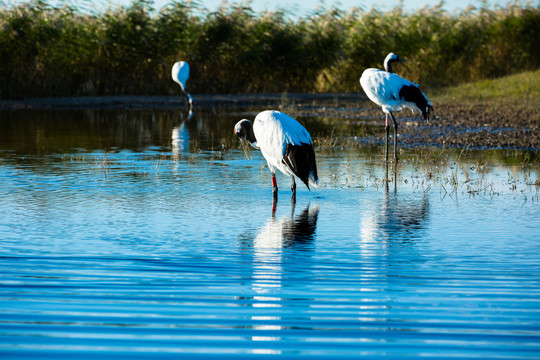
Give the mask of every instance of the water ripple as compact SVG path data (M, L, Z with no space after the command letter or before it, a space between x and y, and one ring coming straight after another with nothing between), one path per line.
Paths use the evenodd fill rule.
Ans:
M413 359L423 358L538 359L540 350L540 261L538 189L533 185L539 171L519 172L514 167L494 166L482 172L469 171L479 160L458 169L439 165L422 170L404 160L399 173L388 183L382 166L371 154L345 151L319 154L321 187L311 192L299 186L296 202L291 201L287 178L277 176L281 186L278 203L273 207L269 174L259 153L247 161L237 149L218 153L206 133L191 124L183 148L170 148L170 136L159 133L152 147L128 138L107 152L92 147L92 138L68 154L53 149L33 154L26 145L8 142L8 150L0 148L0 352L2 359L37 358L124 358L128 359L185 358L237 359L266 357L324 359L391 358ZM193 152L195 142L212 145Z

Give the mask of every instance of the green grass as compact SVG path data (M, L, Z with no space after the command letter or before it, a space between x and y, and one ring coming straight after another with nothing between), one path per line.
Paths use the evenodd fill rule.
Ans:
M451 87L438 89L434 91L433 101L436 103L449 103L458 101L465 104L481 103L497 101L499 104L504 105L514 103L520 103L531 107L535 107L540 110L540 70L528 71L499 78L482 80L466 83Z
M219 11L211 12L194 1L173 0L159 11L153 11L154 2L150 0L134 0L129 6L109 8L102 12L88 13L66 1L55 7L46 0L32 0L16 6L0 5L0 99L59 96L146 95L178 94L179 90L170 77L171 66L178 60L188 60L192 66L188 87L191 93L338 92L359 92L358 79L366 67L381 67L385 57L391 50L409 61L396 69L399 74L426 87L450 86L466 82L500 77L520 71L532 71L540 68L540 5L517 0L502 8L490 8L483 2L476 10L449 13L436 6L409 13L400 5L388 11L352 9L322 8L301 18L296 18L284 10L257 13L250 8L249 3L223 3Z

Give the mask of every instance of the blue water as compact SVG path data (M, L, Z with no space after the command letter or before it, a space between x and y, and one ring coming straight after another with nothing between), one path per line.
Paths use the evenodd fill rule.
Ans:
M280 188L278 204L273 204L268 170L259 152L246 161L231 131L239 113L199 113L187 124L170 112L32 113L4 117L0 123L0 276L0 356L4 359L37 358L213 359L268 358L409 358L540 359L540 205L538 181L540 167L529 155L495 151L465 152L435 149L439 160L426 163L427 153L404 148L396 172L389 168L388 178L382 162L382 148L325 150L317 152L321 186L311 192L299 184L296 202L291 201L288 178L277 175Z

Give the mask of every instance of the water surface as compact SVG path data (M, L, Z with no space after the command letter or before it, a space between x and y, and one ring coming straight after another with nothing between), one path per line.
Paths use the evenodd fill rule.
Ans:
M367 144L359 147L322 148L317 152L321 186L311 192L299 185L296 202L291 202L288 177L278 175L279 201L273 205L269 173L259 152L246 161L231 130L240 117L254 118L250 108L197 111L191 120L179 111L53 111L4 113L0 121L0 351L2 358L235 358L254 358L275 355L285 358L474 358L537 359L540 354L540 219L537 154L507 151L473 151L403 148L398 169L383 167L381 146ZM317 140L336 132L359 137L361 128L333 126L332 119L302 119ZM370 127L369 133L384 130Z

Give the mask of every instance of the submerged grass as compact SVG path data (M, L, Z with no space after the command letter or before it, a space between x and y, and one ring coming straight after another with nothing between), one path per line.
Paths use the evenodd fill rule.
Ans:
M427 7L416 12L407 12L400 6L388 11L352 9L347 11L322 7L302 18L294 18L285 11L255 13L249 5L224 2L218 12L211 12L192 1L172 1L158 12L153 9L153 0L135 0L129 6L110 8L102 12L89 12L63 1L58 8L43 0L33 0L24 4L0 7L0 98L7 99L27 97L138 94L178 94L178 88L170 79L170 68L174 62L183 59L191 62L191 75L188 85L192 93L319 92L359 92L358 78L366 67L381 67L385 55L392 50L410 61L399 70L403 76L432 88L539 69L540 6L517 1L504 8L488 8L486 4L457 13L448 13L439 6Z
M501 195L512 195L525 201L540 202L540 174L537 162L529 159L529 152L507 151L498 150L489 151L445 149L437 148L416 148L405 150L397 166L390 162L387 173L383 172L385 165L379 147L373 147L373 154L370 149L363 148L361 154L354 148L343 148L340 152L330 150L318 151L321 188L356 188L361 190L374 189L378 191L386 191L390 188L411 188L421 191L439 190L442 199L448 197L456 201L464 197L484 197L492 200ZM169 153L132 155L102 153L93 156L85 155L63 155L62 161L83 164L105 180L113 178L131 176L156 178L175 170L179 164L184 164L189 171L200 171L201 167L226 166L229 158L244 154L230 155L231 148L182 154ZM268 171L265 161L261 160L259 167L261 173L268 175Z

